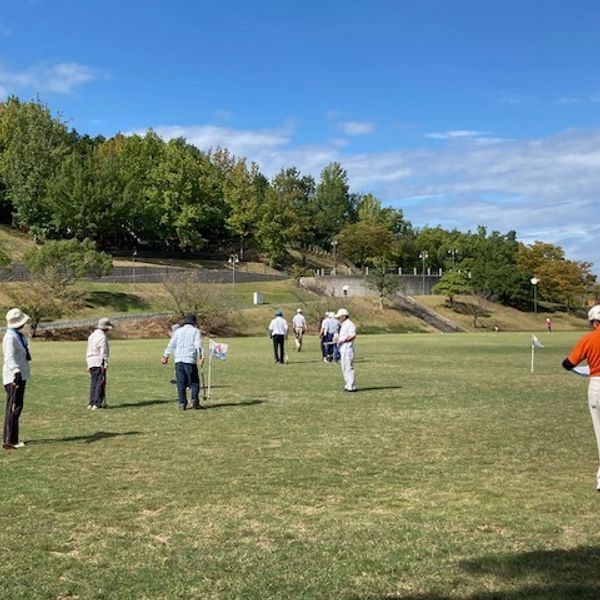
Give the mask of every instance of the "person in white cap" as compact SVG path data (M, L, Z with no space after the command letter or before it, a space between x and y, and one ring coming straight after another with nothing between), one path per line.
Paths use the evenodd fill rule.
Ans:
M589 368L588 402L599 454L600 457L600 303L590 309L588 313L588 319L592 328L591 332L580 338L562 364L565 369L572 370L581 362L586 360ZM596 488L600 493L600 467L597 473L597 483Z
M298 307L296 314L293 318L292 322L295 339L295 343L296 349L299 353L302 350L303 334L308 332L308 326L305 318L302 313L302 309Z
M87 369L91 376L88 408L92 410L98 410L102 408L109 408L106 399L106 385L109 354L109 345L107 333L112 329L112 324L109 318L100 318L96 328L88 338L88 342L86 355Z
M357 392L355 380L354 363L354 341L356 338L356 327L349 317L348 311L344 308L340 308L334 316L340 323L340 329L337 335L337 344L340 354L340 360L341 368L344 380L344 392Z
M274 353L275 363L278 364L284 364L285 350L285 341L288 335L288 325L283 316L283 312L278 308L275 312L275 316L268 325L269 334L272 340Z
M26 383L30 375L29 363L31 359L27 341L22 332L24 326L30 317L17 308L11 308L6 315L7 329L3 339L3 383L7 396L5 412L3 435L3 449L10 450L23 447L25 442L19 440L19 419L23 408Z

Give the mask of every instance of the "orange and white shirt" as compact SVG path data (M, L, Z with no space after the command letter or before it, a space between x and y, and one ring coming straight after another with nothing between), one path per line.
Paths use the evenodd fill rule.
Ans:
M571 351L567 358L574 366L585 360L587 360L591 377L600 377L600 325L591 332L580 338Z

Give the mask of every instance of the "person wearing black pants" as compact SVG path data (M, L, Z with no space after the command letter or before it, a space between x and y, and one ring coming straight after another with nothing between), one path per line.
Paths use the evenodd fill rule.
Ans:
M288 334L288 326L287 322L283 317L282 311L278 309L275 313L275 318L270 323L268 327L269 333L273 343L274 356L276 364L283 364L285 355L285 339Z
M106 382L109 357L110 353L108 337L108 333L112 328L112 324L109 318L100 318L96 328L88 338L88 343L86 353L86 360L88 371L90 374L90 392L88 408L92 410L97 410L108 407L106 400Z
M19 438L19 419L23 409L26 384L30 374L29 362L31 358L26 339L21 330L30 318L18 308L13 308L6 314L7 330L3 340L3 383L7 396L6 402L3 435L3 449L10 450L20 448L26 445Z

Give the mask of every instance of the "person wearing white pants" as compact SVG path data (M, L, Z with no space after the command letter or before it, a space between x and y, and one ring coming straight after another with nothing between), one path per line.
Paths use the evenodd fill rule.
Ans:
M340 361L344 382L344 392L357 392L355 380L354 363L354 341L356 338L356 328L353 322L350 320L348 311L344 308L340 308L334 316L341 324L339 332L337 335L337 344L340 354Z
M590 411L600 459L600 304L592 307L588 313L588 319L593 331L580 338L562 364L565 369L572 370L583 360L587 361L589 369L588 402ZM597 473L597 489L600 493L600 467Z

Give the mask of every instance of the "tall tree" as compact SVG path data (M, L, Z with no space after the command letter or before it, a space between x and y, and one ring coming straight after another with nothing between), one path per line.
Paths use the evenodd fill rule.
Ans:
M351 221L355 213L354 198L350 193L347 174L339 162L332 162L322 169L320 179L315 192L315 218L316 236L322 240L332 241L334 237L345 225Z

